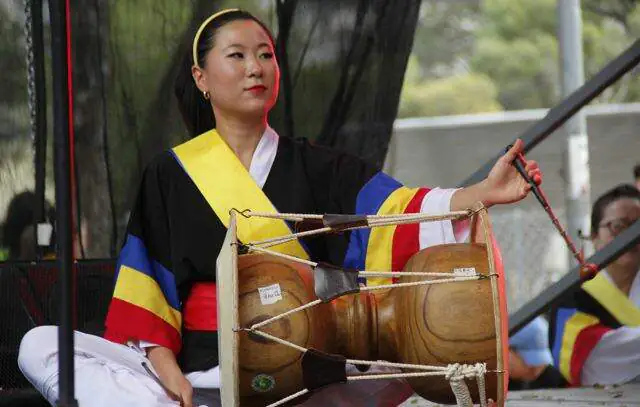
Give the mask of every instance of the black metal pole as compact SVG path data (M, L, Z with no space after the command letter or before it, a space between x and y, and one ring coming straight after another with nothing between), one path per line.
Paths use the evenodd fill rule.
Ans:
M514 334L536 317L538 315L554 304L564 296L577 288L582 282L580 278L580 266L577 266L556 283L549 287L509 317L509 329L510 335ZM590 257L586 262L596 264L599 270L603 269L633 246L640 244L640 219L633 224L633 225L616 237L613 241Z
M45 221L45 196L46 162L47 128L46 105L46 88L43 27L43 4L42 0L31 0L31 7L32 46L33 56L32 66L27 69L33 68L34 92L33 98L34 106L34 128L32 129L34 136L34 148L35 186L36 206L34 219L36 223L41 223ZM38 245L37 250L39 258L41 254L41 249ZM37 239L35 239L35 244L38 244ZM35 236L37 236L37 228Z
M74 395L74 351L72 308L72 234L71 183L70 178L71 172L70 131L72 124L70 120L70 104L67 59L71 50L67 43L68 28L67 23L67 11L68 3L64 0L49 0L51 24L54 128L54 160L57 236L57 259L61 289L60 299L61 311L58 332L59 358L59 398L56 406L65 407L74 407L78 405Z
M526 130L519 137L525 142L524 153L528 152L550 135L576 113L580 109L596 97L609 86L637 65L640 61L640 40L636 40L627 50L606 66L597 74L569 96L549 111L545 117ZM501 152L458 186L468 186L476 183L484 179L502 153Z

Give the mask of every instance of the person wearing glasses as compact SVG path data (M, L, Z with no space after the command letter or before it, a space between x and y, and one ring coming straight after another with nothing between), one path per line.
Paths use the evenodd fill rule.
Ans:
M556 309L551 320L551 339L554 362L567 381L573 386L608 385L629 382L640 378L640 272L640 244L630 248L591 280L584 283L571 299ZM633 185L623 184L612 189L597 199L593 206L591 217L591 238L597 251L611 242L622 232L640 219L640 191Z

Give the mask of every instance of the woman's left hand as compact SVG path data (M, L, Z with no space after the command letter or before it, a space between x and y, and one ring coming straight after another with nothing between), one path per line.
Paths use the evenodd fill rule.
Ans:
M496 204L506 204L516 202L525 198L531 189L531 185L520 175L512 163L516 159L517 155L523 151L524 144L522 140L517 139L512 148L499 159L491 170L488 176L483 182L483 201L487 207ZM542 174L536 162L532 160L527 159L525 169L529 177L539 186L542 182Z

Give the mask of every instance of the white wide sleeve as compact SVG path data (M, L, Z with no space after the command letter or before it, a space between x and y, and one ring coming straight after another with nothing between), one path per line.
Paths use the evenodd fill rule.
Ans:
M640 327L633 327L625 326L608 332L604 334L586 359L581 374L581 384L586 385L602 384L601 385L617 384L631 381L640 376Z
M422 222L420 225L419 239L420 245L420 249L440 244L453 243L460 243L467 240L470 232L470 220L466 220L453 222L449 220L430 222ZM450 212L451 202L451 198L457 189L446 189L436 188L429 191L423 199L421 206L421 213L433 215L439 215Z

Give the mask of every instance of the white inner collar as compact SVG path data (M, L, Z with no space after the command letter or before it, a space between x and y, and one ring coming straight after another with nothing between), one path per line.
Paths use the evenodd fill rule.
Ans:
M279 138L278 134L268 125L260 140L252 157L249 172L251 176L259 187L263 188L271 169L277 153Z

